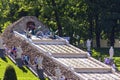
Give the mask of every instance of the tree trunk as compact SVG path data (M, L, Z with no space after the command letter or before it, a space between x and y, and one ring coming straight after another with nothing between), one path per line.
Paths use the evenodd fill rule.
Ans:
M114 21L114 25L115 24L112 28L110 36L110 46L113 46L114 48L115 38L115 34L114 36L115 33L116 21Z
M89 38L87 39L93 39L93 25L94 27L93 22L93 18L90 13L88 18L89 24L89 31L88 29L89 33L88 34ZM91 46L93 47L93 42L91 42Z
M62 28L59 17L56 5L55 0L52 0L52 5L54 9L56 22L57 22L58 30L59 37L60 36L62 36Z
M98 30L96 32L96 44L97 48L100 48L100 32L97 32Z
M100 48L100 27L98 23L98 16L97 14L95 21L96 22L95 25L96 23L95 28L96 40L96 44L97 48Z
M93 37L93 20L91 16L89 16L89 24L90 22L89 27L89 39L92 39Z

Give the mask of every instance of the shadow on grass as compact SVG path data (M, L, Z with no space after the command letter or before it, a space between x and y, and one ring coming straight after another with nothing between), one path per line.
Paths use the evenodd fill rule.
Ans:
M27 73L28 71L23 67L19 67L22 71Z
M26 68L31 71L29 67L27 65Z
M8 65L6 68L3 79L1 80L18 80L17 77L14 67L12 65Z
M1 57L1 58L3 61L8 62L7 58L5 57Z

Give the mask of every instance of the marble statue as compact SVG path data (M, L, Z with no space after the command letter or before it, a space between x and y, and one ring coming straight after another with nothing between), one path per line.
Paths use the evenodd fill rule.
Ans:
M90 49L91 47L91 41L92 40L88 39L86 44L87 48L88 51L92 50Z
M58 66L55 70L55 75L57 78L57 80L60 80L61 76L61 71L59 67Z
M20 45L19 47L18 45L17 50L16 54L17 54L16 58L21 58L23 51Z
M26 34L27 38L31 38L31 30L30 32L28 28L26 31Z
M3 42L2 38L0 36L0 49L4 49Z
M2 37L0 37L0 57L3 57L4 59L5 55L5 49L3 45L4 45Z
M38 69L42 69L42 67L43 57L39 56L38 59Z
M109 50L110 59L112 59L112 58L114 54L114 50L112 46L111 46Z

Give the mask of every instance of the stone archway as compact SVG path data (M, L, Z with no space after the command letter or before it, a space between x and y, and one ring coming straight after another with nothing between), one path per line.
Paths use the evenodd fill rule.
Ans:
M35 28L35 23L32 21L28 21L30 22L27 22L26 26L26 30L31 31L32 31L33 36L35 34L34 31L36 27Z
M35 23L32 21L30 21L26 23L26 29L29 29L27 28L32 29L34 25L35 28ZM32 25L32 26L31 27L31 25Z

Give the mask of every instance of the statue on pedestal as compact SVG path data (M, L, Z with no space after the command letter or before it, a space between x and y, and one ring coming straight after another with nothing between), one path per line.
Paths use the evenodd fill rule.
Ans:
M89 38L86 43L87 49L87 51L90 51L91 49L91 40Z
M38 75L41 80L44 80L44 74L43 73L44 71L42 67L43 58L44 57L41 56L37 57L37 62L38 66L37 69L38 67L37 71Z
M16 58L21 58L23 51L20 45L18 48L17 46L17 50L16 54L17 54Z
M21 47L22 46L18 46L16 50L16 64L20 67L22 67L22 55L23 51Z
M59 67L58 66L55 70L55 75L57 78L57 80L60 80L62 73L61 75L61 71Z
M27 38L31 38L32 34L31 36L31 30L30 32L28 28L26 31L26 34Z
M43 57L39 56L38 59L38 69L42 69L42 67Z
M112 59L112 58L114 54L114 50L112 46L111 46L109 50L110 59Z
M0 37L0 49L4 49L2 37Z
M0 57L3 57L4 59L5 55L5 49L3 45L4 45L2 37L0 37Z

